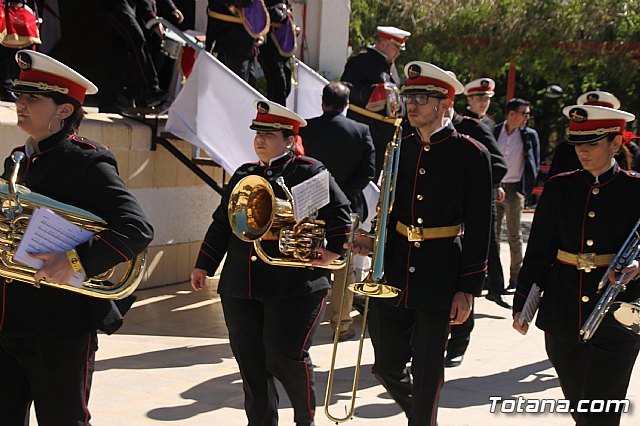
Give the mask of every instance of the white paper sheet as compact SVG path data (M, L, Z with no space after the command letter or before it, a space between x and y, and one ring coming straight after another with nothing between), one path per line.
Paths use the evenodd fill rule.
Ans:
M37 208L32 215L22 240L14 256L14 260L37 269L42 268L43 262L28 255L28 253L65 252L90 239L94 234L70 222L47 208ZM69 284L80 287L86 278L86 273L82 270L73 274Z
M325 170L299 184L292 187L291 190L294 202L294 217L297 222L310 216L329 203L329 172Z

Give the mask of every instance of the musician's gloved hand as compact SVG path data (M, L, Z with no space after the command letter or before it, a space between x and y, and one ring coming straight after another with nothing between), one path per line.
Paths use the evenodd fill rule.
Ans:
M521 313L522 312L517 312L514 316L512 327L522 335L526 335L528 331L529 327L529 325L526 321L521 324L523 325L521 325L519 320Z
M461 292L460 291L455 293L452 301L450 315L450 325L456 325L464 323L468 318L471 312L473 301L473 295L469 293Z
M352 253L356 255L365 256L369 255L373 249L373 239L363 231L359 230L356 233L354 241L352 245L353 249ZM351 247L350 243L345 243L343 248L347 249Z
M323 248L317 248L315 253L319 253L319 257L315 259L311 260L311 264L319 266L326 266L330 264L334 261L340 258L340 254L335 253L330 251Z
M625 274L621 284L627 284L631 281L640 278L640 265L637 259L632 262L620 272L618 272L611 270L609 273L609 280L613 282L618 279L621 274Z
M40 269L34 276L36 282L43 280L47 282L62 284L69 283L74 272L72 268L66 253L64 252L45 252L47 253L29 254L32 258L40 260L44 262L43 266Z
M198 291L202 290L205 286L206 279L207 273L204 269L198 268L194 268L191 274L191 285L194 290Z

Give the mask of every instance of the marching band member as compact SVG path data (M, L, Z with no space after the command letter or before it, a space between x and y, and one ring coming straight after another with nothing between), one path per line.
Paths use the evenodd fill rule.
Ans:
M557 174L576 170L582 168L580 162L573 146L565 141L558 144L556 147L552 163L548 174L548 178L552 177ZM611 93L603 91L588 91L579 96L577 100L577 105L584 105L601 106L616 109L620 109L621 105L619 99ZM627 146L630 140L623 136L622 145L615 157L620 167L627 170L633 170L640 166L640 164L634 164L633 156Z
M385 148L393 136L395 119L386 117L386 108L388 84L400 85L394 62L405 48L405 44L411 33L395 27L387 26L378 26L376 40L374 45L352 57L346 63L341 80L351 84L350 101L347 117L363 123L369 125L376 153L376 171L375 176L377 180L383 167Z
M463 85L449 73L429 63L414 61L404 66L408 81L402 89L402 96L411 128L407 129L401 145L394 204L389 219L384 271L389 284L402 290L400 295L393 299L371 298L369 330L375 353L374 374L405 412L410 426L436 425L438 399L444 376L444 360L445 348L451 325L463 323L469 316L474 296L480 295L487 268L487 255L490 227L492 186L489 154L487 149L474 140L457 132L448 116L455 94L462 93ZM372 245L372 240L359 234L354 249L357 253L368 253ZM411 360L410 377L406 367ZM452 161L456 161L457 167L451 167Z
M621 246L640 215L640 177L637 173L621 169L613 156L620 149L625 123L635 118L633 114L607 107L587 105L566 106L563 112L571 120L567 143L573 145L583 169L556 175L546 183L535 213L525 258L514 298L514 328L524 335L528 329L528 323L520 324L519 319L532 284L537 283L544 292L540 305L536 326L545 331L545 343L548 356L558 375L563 392L574 409L579 400L621 400L625 398L632 370L640 348L640 339L635 335L613 325L614 321L604 320L591 339L583 343L580 334L580 329L598 302L600 295L596 292L598 283L612 258ZM576 411L571 413L577 425L619 425L620 413L586 413ZM630 284L617 300L628 301L640 298L640 285L629 282L639 276L638 262L635 261L621 272L627 273L623 281Z
M84 115L81 105L86 94L94 94L98 90L90 81L58 61L38 52L22 50L15 55L21 72L12 89L19 97L16 102L17 126L29 135L28 142L12 151L23 153L26 158L20 168L17 181L35 192L89 211L107 221L107 229L96 234L88 241L65 253L41 253L33 256L45 262L33 278L54 283L67 283L79 265L89 278L103 272L120 262L128 261L145 249L153 237L153 231L137 201L128 191L118 175L116 160L111 152L100 144L77 136L76 131ZM123 306L107 300L94 298L45 285L37 288L29 284L3 279L0 308L0 409L3 424L22 425L29 416L29 409L33 401L39 425L88 425L90 418L88 404L97 347L97 328L112 334L121 324ZM13 168L12 158L6 158L3 178L8 179ZM132 300L124 299L129 306Z
M252 243L242 241L232 233L227 213L231 190L241 178L250 175L262 176L270 182L277 198L287 198L275 180L281 176L289 188L327 169L315 159L293 155L292 150L298 130L306 121L286 108L270 101L258 101L257 106L258 112L250 127L256 132L253 146L260 162L242 165L231 178L220 204L213 215L213 221L204 239L191 279L192 288L202 290L207 275L213 275L226 253L226 257L218 288L221 299L231 347L240 369L245 397L245 409L250 425L278 425L278 398L274 377L282 383L294 408L296 425L313 425L316 402L314 384L313 364L308 351L319 327L324 309L325 296L330 284L330 273L327 269L271 266L257 257ZM330 203L319 209L318 219L326 221L326 248L317 249L322 256L312 262L318 265L327 265L339 258L350 227L348 200L331 177L330 180ZM278 240L262 241L263 248L272 255L278 255Z

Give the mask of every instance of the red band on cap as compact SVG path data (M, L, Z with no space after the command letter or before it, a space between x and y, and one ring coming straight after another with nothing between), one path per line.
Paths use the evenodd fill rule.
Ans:
M625 127L625 120L589 120L581 122L577 122L572 120L570 123L570 130L574 131L588 131L600 129L605 129L615 127L619 127L623 131Z
M598 101L599 102L586 102L582 105L597 106L599 106L611 108L614 108L614 105L612 104L611 103Z
M432 85L447 90L446 96L450 99L453 100L455 96L455 91L454 87L448 84L441 80L423 76L421 76L414 79L408 79L406 84L405 89L410 89L410 86L423 86Z
M378 33L378 34L380 38L388 39L393 40L401 44L404 44L406 40L406 38L404 37L400 37L392 35L387 33L381 32Z
M66 95L78 101L82 104L86 93L86 88L79 84L57 75L37 70L31 69L29 70L21 70L20 76L20 80L32 82L36 83L40 82L65 88L69 90Z
M290 125L294 128L291 130L298 134L299 128L301 123L299 121L292 119L276 115L270 114L263 114L257 113L255 120L259 122L268 123L279 123L285 125Z
M467 93L483 92L484 93L494 93L494 89L488 88L479 87L475 87L473 88L467 89Z

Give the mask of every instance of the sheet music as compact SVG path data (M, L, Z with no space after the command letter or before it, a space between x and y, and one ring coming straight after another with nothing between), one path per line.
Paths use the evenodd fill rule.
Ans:
M329 203L330 199L329 194L329 172L325 170L299 184L292 187L291 190L294 202L294 219L298 221L310 216Z
M519 321L520 325L524 325L524 322L531 323L538 309L539 305L542 295L539 287L535 282L532 286L523 308L520 314Z
M36 208L30 220L21 242L14 256L14 260L37 269L42 268L43 262L28 255L28 253L63 252L73 248L91 238L94 234L70 222L47 208ZM69 284L80 287L86 278L86 273L82 270L73 274Z

